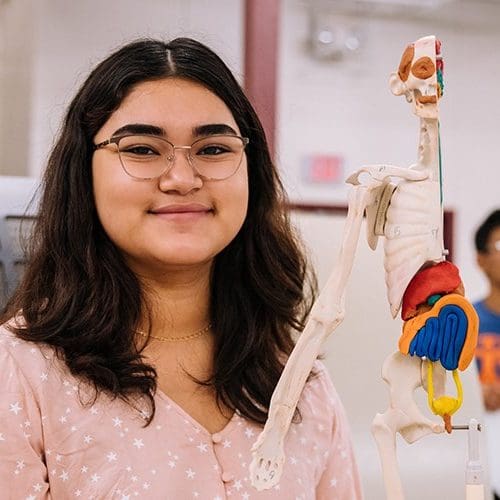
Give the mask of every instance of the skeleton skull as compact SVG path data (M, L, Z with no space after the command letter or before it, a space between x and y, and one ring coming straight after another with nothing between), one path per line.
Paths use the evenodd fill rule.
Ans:
M443 88L442 79L443 65L440 52L441 44L434 36L428 36L418 40L406 48L402 56L398 71L390 75L390 90L396 95L405 95L408 101L413 103L414 113L419 117L437 119L438 107L438 99L442 96Z

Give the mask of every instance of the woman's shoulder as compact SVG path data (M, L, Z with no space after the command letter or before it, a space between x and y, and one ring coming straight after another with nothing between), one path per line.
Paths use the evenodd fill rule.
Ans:
M343 406L326 367L323 362L316 360L309 378L305 386L299 401L299 408L302 413L311 414L317 418L321 416L327 420L335 419L336 415L343 412Z
M0 366L2 366L2 370L0 370L1 391L14 390L12 386L21 384L24 379L30 385L37 385L45 380L49 372L53 370L56 363L56 358L53 347L47 345L29 341L22 339L14 333L14 328L19 328L20 322L13 319L0 326Z
M323 362L319 360L316 360L307 383L306 382L305 390L309 393L313 393L320 397L326 397L330 400L339 399L327 368Z

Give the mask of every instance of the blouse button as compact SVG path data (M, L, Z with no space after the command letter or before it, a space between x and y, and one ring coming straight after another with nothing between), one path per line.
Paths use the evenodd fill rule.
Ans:
M212 435L212 439L213 443L217 444L221 442L222 440L222 436L218 433L216 433Z
M231 481L234 479L234 475L232 473L228 472L223 472L221 477L223 482L226 483Z

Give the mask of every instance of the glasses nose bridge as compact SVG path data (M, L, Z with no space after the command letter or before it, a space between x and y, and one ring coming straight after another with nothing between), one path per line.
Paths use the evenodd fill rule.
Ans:
M192 166L192 154L191 156L192 146L190 145L177 145L171 144L172 151L171 156L169 159L172 163L175 161L175 154L176 150L181 150L185 151L187 159L191 166Z

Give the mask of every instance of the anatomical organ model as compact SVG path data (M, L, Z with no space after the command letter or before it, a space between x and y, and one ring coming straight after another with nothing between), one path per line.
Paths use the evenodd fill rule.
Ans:
M384 238L384 263L388 300L393 318L402 310L403 327L398 350L387 358L382 369L382 376L389 386L390 406L383 414L377 414L371 427L379 450L388 500L404 499L397 463L395 435L399 433L409 444L428 434L452 431L451 417L461 405L463 395L458 370L464 370L472 360L477 340L478 320L476 313L464 296L464 288L456 267L446 260L443 238L443 208L439 134L438 103L443 93L443 65L440 42L432 35L410 44L404 51L398 71L390 76L390 88L395 95L404 95L421 122L417 162L411 166L375 165L365 166L346 179L352 186L349 196L348 213L339 257L325 286L313 307L307 324L289 358L272 397L267 422L253 449L254 455L250 468L253 485L259 489L268 489L279 481L284 461L284 441L302 390L323 342L343 320L345 291L353 263L363 217L366 212L367 241L370 247L375 250L379 236ZM413 400L413 391L421 385L427 391L429 406L433 413L442 417L442 422L432 420L424 415ZM456 397L445 394L446 372L451 372L456 389Z

